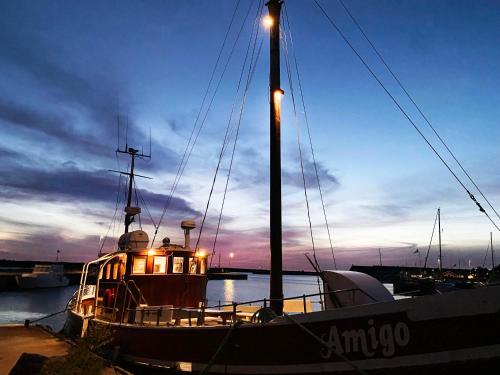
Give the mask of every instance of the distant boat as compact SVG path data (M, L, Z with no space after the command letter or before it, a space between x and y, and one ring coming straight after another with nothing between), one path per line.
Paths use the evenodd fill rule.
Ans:
M61 264L49 264L45 265L35 265L32 273L24 273L20 276L16 276L16 281L20 289L46 288L59 287L67 286L69 283L69 279L64 276L64 266Z

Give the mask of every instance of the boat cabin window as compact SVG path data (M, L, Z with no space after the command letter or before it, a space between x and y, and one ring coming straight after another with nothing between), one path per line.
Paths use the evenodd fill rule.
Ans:
M154 256L153 267L153 273L157 274L158 273L166 273L167 257L165 256Z
M106 275L105 279L110 279L111 275L111 264L107 264L106 267L106 271L105 275Z
M135 274L145 274L146 270L146 261L147 257L145 256L135 256L133 260L133 266L132 273Z
M118 273L119 267L119 263L115 263L114 265L113 263L113 279L118 279Z
M173 260L173 268L172 272L175 273L183 273L183 269L184 259L183 257L174 257Z
M206 258L202 258L204 259L200 259L200 274L205 274L206 272Z
M196 274L197 272L197 262L196 258L192 257L190 257L189 260L189 273L192 274Z

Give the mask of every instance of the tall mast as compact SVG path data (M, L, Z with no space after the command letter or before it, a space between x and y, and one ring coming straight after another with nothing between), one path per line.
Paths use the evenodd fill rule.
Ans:
M441 229L440 212L440 208L438 208L438 222L439 240L439 266L440 272L442 269L442 254L441 235Z
M282 261L282 220L281 197L281 163L280 140L280 120L281 100L283 92L280 86L280 40L279 36L280 24L281 0L270 0L267 4L270 20L270 67L269 84L270 92L269 96L270 100L270 245L271 255L270 278L270 293L271 307L278 315L282 315L283 308Z

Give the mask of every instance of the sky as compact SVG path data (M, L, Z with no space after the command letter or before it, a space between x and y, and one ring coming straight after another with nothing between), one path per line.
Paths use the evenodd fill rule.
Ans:
M0 21L0 259L53 260L58 249L64 261L88 261L101 249L112 252L123 229L124 179L109 170L128 170L130 160L114 151L127 145L152 153L151 159L138 159L135 172L153 179L136 178L143 213L132 229L144 229L152 239L187 145L193 148L156 237L155 246L165 237L182 244L181 220L194 218L198 227L191 236L211 253L237 127L238 135L216 249L224 266L229 264L229 253L235 253L230 266L269 268L269 159L268 32L260 22L259 0L222 1L4 1ZM338 268L347 269L353 264L379 264L379 248L384 265L416 265L422 263L429 245L437 208L441 207L443 265L483 265L491 231L494 245L500 234L460 186L324 17L313 1L289 0L285 2L290 28L285 27L287 52L282 51L281 81L285 94L282 100L283 254L285 269L309 269L304 253L313 254L297 142L299 133L316 255L322 268L334 267L306 127L307 116ZM500 209L499 141L500 95L500 3L493 1L369 1L345 0L345 4L416 102L496 210ZM320 2L365 61L499 226L500 220L457 166L363 38L338 1ZM248 86L248 63L239 90L238 83L248 46L254 57ZM219 166L212 196L210 192L228 123L231 135ZM429 265L437 265L437 231L430 247ZM300 105L300 93L293 57L297 59L306 111ZM287 78L286 55L292 66L292 86ZM198 231L210 196L210 202L201 236ZM194 128L197 143L187 143ZM254 48L252 42L253 30L258 30Z

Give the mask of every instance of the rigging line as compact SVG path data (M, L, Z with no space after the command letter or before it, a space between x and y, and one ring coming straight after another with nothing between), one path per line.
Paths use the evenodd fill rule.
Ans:
M370 45L376 54L408 98L411 102L445 148L455 161L466 176L497 216L500 220L500 216L493 206L483 193L479 187L454 154L439 134L428 118L423 112L420 107L409 93L400 80L390 67L381 54L366 34L361 26L342 0L338 0L363 36Z
M135 193L135 202L137 208L139 205L138 191L135 179L133 179L133 185ZM139 227L142 231L142 223L141 216L142 215L138 214L139 223Z
M300 129L299 127L295 101L295 96L293 87L293 83L289 58L288 45L285 31L284 33L283 31L281 39L283 46L285 61L285 65L291 93L294 117L294 122L296 129L297 143L298 147L301 171L304 193L306 204L308 221L313 254L314 261L316 265L317 269L321 269L316 254L316 250L311 220L309 200L307 192L307 185L304 171L303 156L300 138ZM323 304L321 294L320 278L318 274L317 279L318 288L320 295L320 303ZM280 32L282 31L280 27Z
M305 102L302 86L301 79L297 58L295 52L289 19L286 3L284 3L285 16L286 22L288 28L288 32L290 39L290 44L292 52L299 90L301 98L301 102L304 113L304 115L311 153L315 172L316 180L318 185L318 189L322 206L322 209L328 236L333 261L334 265L334 269L337 269L336 259L333 247L333 243L329 223L327 217L325 205L317 165L310 129L308 117Z
M282 38L282 43L284 51L285 61L285 65L289 82L292 100L296 131L297 142L299 154L301 171L304 193L306 204L308 221L310 234L314 260L317 266L319 266L318 261L316 255L316 251L311 219L310 212L309 197L308 199L306 179L304 171L303 156L301 144L300 139L300 131L298 123L298 119L296 110L296 106L294 97L294 93L289 60L288 50L288 46L286 40L286 33Z
M224 67L212 96L208 107L206 111L201 124L198 130L194 140L187 156L186 161L181 172L181 175L185 168L199 136L207 118L210 110L214 101L215 97L222 82L222 80L227 70L229 64L233 55L235 48L243 30L247 19L251 9L255 1L251 2L237 35Z
M486 264L487 257L489 253L490 247L490 242L488 242L488 243L485 255L482 266L484 268Z
M196 144L202 129L206 121L209 112L213 104L214 100L232 57L236 46L249 14L252 7L255 2L255 0L250 3L247 11L237 35L222 71L219 77L218 82L215 88L210 101L206 110L205 114L196 134L194 139L190 147L186 157L184 163L181 167L180 171L179 176L173 185L169 197L165 206L164 211L160 220L158 226L159 227L166 211L171 201L171 200L189 160L193 150ZM154 237L155 239L156 234L157 230Z
M198 248L206 219L210 203L214 188L221 162L222 162L223 156L224 146L220 154L217 166L215 171L213 180L207 203L201 224L196 244L196 248ZM257 41L258 35L258 27L255 38L254 45L251 58L252 63L255 51L255 46ZM262 12L261 11L262 7L259 12L259 8L256 15L256 22L260 18L258 14ZM248 89L248 78L247 83L245 90L245 94ZM249 76L251 71L251 64L249 67ZM229 128L230 123L229 121L228 126ZM253 29L252 32L253 34Z
M196 128L210 90L218 66L229 35L231 29L241 0L238 0L236 4L229 24L224 37L223 41L219 50L217 58L211 73L211 75L206 89L201 104L187 143L182 157L177 170L176 177L174 178L174 182L170 191L169 198L168 198L159 221L158 226L159 227L162 221L171 200L171 196L173 193L176 182L180 177L179 173L183 164L192 139L194 133ZM153 245L158 229L156 228L152 243Z
M386 87L350 42L341 30L327 13L317 0L313 0L314 2L322 12L329 22L355 54L361 62L386 93L393 102L414 128L429 147L440 160L443 164L462 187L477 206L485 215L495 227L500 232L500 227L496 224L470 191L468 189L435 148L425 136L419 128L397 101L395 98Z
M141 192L141 189L136 188L136 194L137 194L145 209L147 214L153 225L156 229L156 225L154 220L151 214L147 204Z
M232 118L234 107L236 103L236 97L239 91L241 82L242 81L247 61L254 34L255 32L255 40L253 44L252 54L250 60L247 79L242 99L238 121L236 127L236 132L233 145L230 162L227 174L223 196L215 235L209 267L211 267L216 251L215 251L222 218L223 209L224 209L230 175L231 175L237 141L238 139L243 110L249 86L259 58L263 40L261 41L255 62L253 62L255 51L255 47L259 31L259 19L261 18L263 5L263 0L259 2L258 11L251 37L248 44L243 66L241 71L237 90L231 113Z
M99 254L101 253L112 226L114 224L119 205L119 199L121 187L121 181L122 177L119 173L118 177L119 177L117 193L115 201L116 201L115 206L115 208L113 216L110 222L106 233L100 244Z
M424 270L426 267L428 258L432 242L438 217L438 214L436 213L435 219L432 231L430 240L427 251L424 263Z

